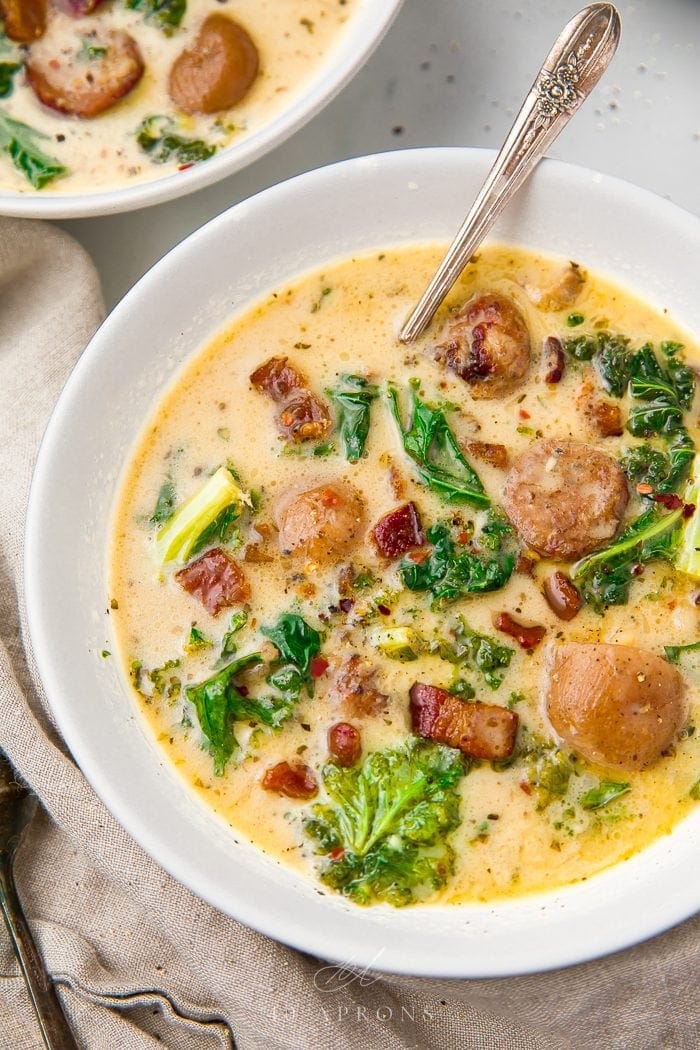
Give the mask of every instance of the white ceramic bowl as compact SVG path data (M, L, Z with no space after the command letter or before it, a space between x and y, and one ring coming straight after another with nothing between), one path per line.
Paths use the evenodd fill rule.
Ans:
M365 62L383 37L404 0L359 0L359 6L334 47L301 91L290 95L290 103L247 136L209 159L186 170L132 185L92 193L68 194L54 193L49 190L14 192L0 190L0 215L47 219L62 219L120 213L178 198L219 181L260 158L289 137L329 103Z
M111 508L119 473L159 392L186 358L247 304L296 275L352 253L398 244L449 239L460 223L492 160L490 152L425 148L347 161L292 179L230 209L176 247L142 279L111 314L84 353L61 396L45 436L31 491L26 550L27 609L38 665L60 730L89 781L123 826L170 873L216 907L272 937L327 959L409 974L472 977L519 974L580 962L631 945L690 916L700 906L700 880L692 878L700 842L700 810L635 857L573 887L493 905L395 910L384 906L362 910L302 879L246 843L236 844L229 829L188 789L153 741L116 666L98 656L108 637L105 552ZM586 170L546 160L499 225L494 237L572 258L632 289L658 308L665 307L686 326L700 333L700 308L696 280L700 249L700 221L647 192Z

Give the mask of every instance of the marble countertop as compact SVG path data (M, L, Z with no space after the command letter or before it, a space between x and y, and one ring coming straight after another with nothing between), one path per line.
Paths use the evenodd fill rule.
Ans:
M222 210L264 188L300 172L352 156L417 146L456 146L499 147L536 72L563 24L584 4L579 0L407 0L382 43L356 77L326 109L287 142L253 165L214 186L173 202L126 215L61 222L89 250L100 272L108 306L113 306L139 277L172 246ZM552 156L617 176L655 192L700 216L700 0L622 0L618 5L622 20L622 40L614 61L593 94L551 149Z

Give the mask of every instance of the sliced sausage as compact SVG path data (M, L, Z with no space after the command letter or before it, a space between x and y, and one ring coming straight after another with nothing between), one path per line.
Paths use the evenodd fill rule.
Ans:
M302 799L307 800L315 797L318 792L318 785L312 769L307 765L300 763L291 764L283 761L266 770L262 780L262 785L265 789L292 799Z
M38 99L46 106L62 113L82 118L93 118L113 106L128 94L140 80L144 71L144 63L137 42L126 32L114 30L95 38L95 43L104 48L105 53L89 61L79 58L79 43L76 39L70 48L57 48L48 34L37 46L32 48L26 64L27 79Z
M362 751L361 735L358 729L349 723L345 722L338 722L331 726L328 732L328 746L330 755L337 764L344 767L350 767L358 761Z
M0 15L3 19L5 35L17 43L32 43L42 37L46 29L47 11L47 0L0 0Z
M250 381L257 390L268 394L275 403L284 403L295 390L305 388L306 380L288 361L288 357L272 357L259 366L250 376Z
M620 645L570 642L555 648L549 676L546 700L547 712L553 727L572 749L591 761L605 767L626 770L642 769L659 758L674 740L684 723L687 713L683 678L677 670L661 657L647 651Z
M242 26L225 15L216 13L206 18L192 46L184 50L174 62L169 76L169 95L179 109L188 114L210 114L228 110L239 102L249 90L257 75L259 66L258 50L250 36Z
M221 548L213 548L175 574L176 580L187 592L198 599L210 614L215 615L226 607L247 601L251 594L250 586L240 566Z
M532 443L515 464L506 477L503 496L503 508L525 543L532 549L546 556L573 560L606 543L616 534L628 502L629 495L625 476L614 459L592 446L577 441L544 439Z
M514 748L519 719L516 713L505 708L480 702L465 702L443 689L422 683L414 683L410 690L410 709L413 731L422 737L457 748L471 757L492 760L500 760L509 758Z
M426 539L418 509L413 502L408 502L385 515L377 522L372 531L372 537L380 554L387 558L395 558L411 550L425 545Z
M487 399L505 396L521 386L530 369L531 349L530 336L524 319L518 307L508 298L495 292L474 297L454 311L446 323L440 343L435 349L435 358L469 384L472 396L477 399Z
M376 683L377 669L358 654L355 653L346 659L336 674L328 694L328 698L331 704L340 707L351 717L363 717L375 715L386 709L389 697L377 688Z
M316 559L327 560L337 560L342 552L347 551L362 532L364 520L364 504L357 490L346 482L330 482L305 491L287 493L280 498L274 510L279 546L283 554L299 554Z

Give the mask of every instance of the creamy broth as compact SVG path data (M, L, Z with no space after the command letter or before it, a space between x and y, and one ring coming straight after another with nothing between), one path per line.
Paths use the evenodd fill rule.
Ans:
M422 483L404 450L384 394L372 403L365 456L348 464L336 433L330 455L314 456L305 444L289 448L274 425L274 404L248 382L252 372L273 355L287 356L320 398L345 372L367 376L380 385L392 379L403 392L409 378L417 378L426 402L448 402L447 418L462 447L475 440L506 445L511 462L539 437L584 440L617 459L634 440L627 434L602 438L581 408L581 390L593 375L591 365L568 360L560 383L544 383L539 351L548 336L564 339L598 330L625 333L633 346L677 339L685 344L685 362L700 364L698 349L662 314L603 280L587 275L573 306L546 311L532 301L559 276L565 263L495 244L483 249L464 273L428 333L415 347L403 347L395 340L399 325L434 271L443 250L437 246L395 249L334 264L278 290L240 317L186 365L151 417L130 462L119 495L112 536L109 593L117 654L127 675L134 660L150 670L180 660L167 674L177 681L170 697L143 686L133 693L154 734L183 776L232 827L274 858L314 878L324 862L302 826L316 802L325 800L321 770L328 759L327 728L342 719L361 728L363 755L401 743L411 734L408 692L415 681L450 689L456 667L437 652L423 651L406 663L382 655L377 640L388 627L409 627L425 639L446 638L457 617L513 651L500 685L493 690L479 671L460 670L480 701L511 708L520 716L519 742L529 734L551 747L556 741L543 702L552 650L564 640L634 646L664 656L663 645L685 645L698 639L698 581L675 571L664 561L651 561L631 586L629 603L610 606L602 615L587 605L568 623L557 617L542 594L543 580L563 562L534 557L532 573L514 571L504 587L432 610L428 595L403 588L394 562L381 558L367 536L373 524L399 504L414 500L425 526L457 516L464 529L484 515L468 506L448 506ZM233 552L251 584L248 624L235 636L240 652L276 653L259 629L293 610L324 634L321 669L312 699L303 694L290 719L278 731L235 725L241 750L218 777L184 688L212 676L233 609L212 616L155 559L153 509L165 477L173 479L178 506L201 487L207 476L228 460L240 474L241 486L260 495L253 523L270 526L279 494L345 479L360 492L366 505L363 536L331 565L279 552L273 529L265 550L269 561L244 561L245 545ZM697 741L698 678L689 655L682 663L691 708L683 731L665 756L641 771L618 771L577 759L563 794L544 791L519 743L512 764L475 761L460 783L460 825L450 836L456 859L454 872L431 902L487 901L575 882L622 860L670 830L695 805L691 792L700 772ZM528 382L513 393L491 400L474 400L463 380L437 365L428 352L450 308L486 289L507 295L521 308L531 335L533 359ZM385 713L362 718L344 715L328 695L339 669L351 653L363 653L376 668L378 687L390 698ZM302 762L313 770L321 789L313 802L290 800L260 786L264 771L281 761ZM530 653L494 628L493 616L506 610L521 622L546 627L544 640ZM355 591L345 612L338 607L338 566L348 560L377 581ZM630 785L624 794L599 808L583 808L580 798L607 780ZM505 470L470 456L489 497L500 505ZM212 647L186 652L193 624ZM632 486L625 522L642 512L642 500ZM264 672L243 676L252 693L264 692ZM698 444L697 416L687 414L692 438ZM242 543L261 538L243 528Z
M55 178L42 189L43 193L70 194L115 188L167 176L187 166L177 154L157 164L136 139L144 120L156 116L172 117L174 133L187 140L201 141L218 152L247 138L289 106L331 58L341 33L358 6L358 0L198 0L189 0L180 26L169 36L140 10L130 10L119 0L112 0L83 18L70 17L59 9L50 9L50 36L70 52L97 42L93 34L123 29L137 41L146 69L140 81L123 99L99 115L89 119L66 116L39 103L22 70L15 74L12 92L0 100L0 112L46 136L37 140L37 146L65 168L67 173ZM194 42L207 15L225 14L245 27L259 51L260 69L248 93L231 109L206 115L188 115L178 111L168 93L168 75L175 59ZM5 153L0 152L0 188L20 193L33 192L31 184ZM0 63L20 62L27 49L14 45L3 36L0 22Z

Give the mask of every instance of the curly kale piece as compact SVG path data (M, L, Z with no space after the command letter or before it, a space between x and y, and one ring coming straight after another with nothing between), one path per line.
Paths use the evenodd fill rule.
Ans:
M400 563L398 570L403 585L411 591L428 591L432 596L432 604L437 609L468 595L482 593L499 589L507 583L514 569L516 558L515 553L499 553L491 556L468 549L457 550L448 523L437 523L428 529L426 535L433 548L428 558L419 565L407 558Z
M318 844L317 854L326 856L321 867L321 881L361 905L384 902L400 907L421 899L445 885L454 868L454 853L447 836L459 825L460 781L469 769L461 752L413 737L400 746L369 754L360 767L344 768L328 763L321 774L330 802L313 805L311 817L305 821L305 832Z
M371 402L378 397L379 391L377 386L369 383L366 378L356 375L342 375L339 386L327 391L339 409L339 429L344 448L346 459L353 463L359 461L363 453L369 431Z
M497 689L503 681L505 670L509 667L514 650L490 636L483 635L471 629L461 615L452 627L453 640L441 639L431 645L431 650L445 660L465 668L479 672L491 689Z
M261 627L262 633L274 643L280 653L281 661L295 669L301 681L306 682L309 695L313 694L311 671L312 660L319 654L322 638L320 632L313 628L297 613L284 613L278 619L277 623L271 627Z
M611 605L625 604L628 600L631 583L639 571L638 567L655 560L673 561L677 550L682 530L682 508L663 515L656 507L652 507L633 520L612 544L583 558L573 566L571 577L579 587L584 598L596 611L601 612Z
M410 400L408 424L404 427L400 408L398 391L392 383L388 388L391 410L400 433L404 449L415 464L419 478L428 488L434 491L447 503L460 504L467 503L479 508L489 508L490 501L477 474L465 458L447 421L444 408L429 405L418 396L419 381L410 380Z
M23 174L35 190L40 190L56 178L66 174L67 170L58 160L44 153L38 144L39 140L48 139L48 136L21 122L14 120L0 110L0 149L8 155L17 170Z
M125 8L133 10L139 10L143 12L145 18L159 27L168 37L179 27L187 8L187 0L125 0Z
M210 158L216 151L216 145L211 145L200 139L191 139L178 134L176 123L168 116L157 115L145 118L136 133L136 142L155 164L165 163L175 158L180 165L190 165Z

